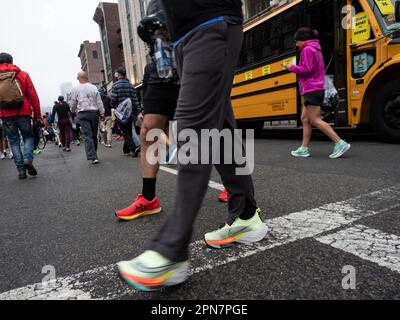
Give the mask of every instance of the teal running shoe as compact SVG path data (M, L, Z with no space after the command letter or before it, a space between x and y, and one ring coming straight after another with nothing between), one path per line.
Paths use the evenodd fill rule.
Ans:
M292 151L291 155L294 157L303 158L307 158L311 156L310 151L309 153L309 148L301 147L294 151Z
M351 149L351 145L346 142L342 140L339 143L335 144L335 146L333 152L329 157L329 158L334 159L340 158L341 157L347 152Z
M131 261L124 261L117 264L121 277L131 286L140 291L148 292L160 290L165 287L178 285L186 281L189 276L189 262L175 263L166 258L154 251L147 251Z
M215 249L222 249L230 247L235 243L239 243L248 245L262 241L266 236L268 232L268 228L265 223L261 220L260 216L261 210L257 209L256 213L252 219L248 220L241 220L239 217L231 226L227 224L220 229L216 231L209 233L205 235L205 241L208 246Z

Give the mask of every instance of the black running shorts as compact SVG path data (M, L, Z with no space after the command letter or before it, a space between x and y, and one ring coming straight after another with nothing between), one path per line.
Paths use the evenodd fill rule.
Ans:
M316 92L311 92L304 95L304 106L322 106L324 100L325 94L325 92L323 91L314 91Z
M173 120L176 110L179 93L180 86L173 83L150 84L147 89L144 99L144 115L150 115L150 114L167 116L171 120Z

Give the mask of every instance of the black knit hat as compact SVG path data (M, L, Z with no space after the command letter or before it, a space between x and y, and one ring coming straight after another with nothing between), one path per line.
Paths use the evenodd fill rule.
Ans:
M307 41L315 39L317 39L319 35L318 32L318 31L310 29L311 28L301 28L296 32L295 36L295 40L298 41Z
M10 54L6 53L0 53L0 64L12 64L13 62L13 58Z

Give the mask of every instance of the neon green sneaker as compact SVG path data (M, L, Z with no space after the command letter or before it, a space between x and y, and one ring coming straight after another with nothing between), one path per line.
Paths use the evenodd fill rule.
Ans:
M309 148L301 147L296 150L291 152L291 155L294 157L303 158L307 158L311 156L310 151L309 153Z
M178 285L186 281L189 276L189 262L175 263L166 258L154 251L147 251L131 261L124 261L117 264L121 277L131 286L140 291L144 291L146 292L159 290L165 287Z
M333 152L329 157L329 158L334 159L340 158L341 157L347 152L351 149L351 145L346 142L343 140L336 144L335 145Z
M43 152L41 150L37 148L37 149L34 150L33 153L36 157L37 156L41 154Z
M262 241L266 236L268 232L268 228L265 223L261 220L260 216L261 210L257 209L256 213L252 219L248 220L242 220L239 218L230 226L227 224L220 229L216 231L209 233L205 235L205 240L206 244L212 248L217 249L221 249L229 247L233 245L233 243L240 243L248 245Z

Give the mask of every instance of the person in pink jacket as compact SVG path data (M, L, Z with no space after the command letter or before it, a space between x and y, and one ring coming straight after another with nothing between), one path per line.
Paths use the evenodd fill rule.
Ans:
M293 157L302 157L306 158L311 156L309 146L312 135L312 126L317 128L331 139L335 144L334 151L329 157L334 160L341 157L350 150L351 145L346 142L339 137L329 124L322 120L321 115L321 107L324 100L325 90L324 86L325 70L325 66L320 44L318 37L318 31L307 28L300 28L295 35L296 45L300 50L301 56L299 65L293 65L289 67L285 66L288 70L297 74L300 88L300 93L303 97L304 103L301 119L303 124L303 141L301 147L291 153Z

